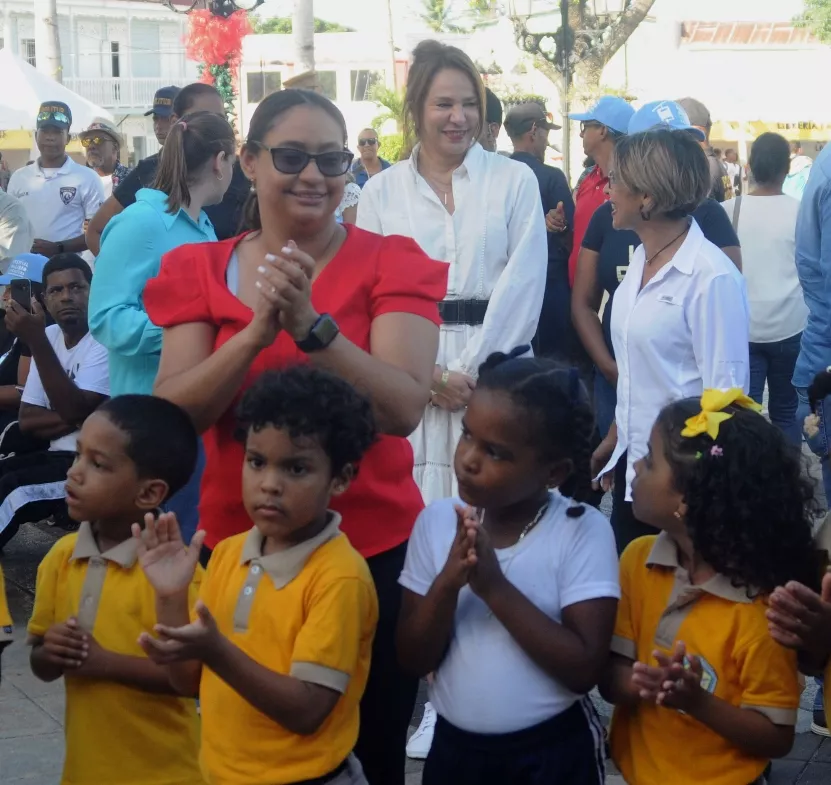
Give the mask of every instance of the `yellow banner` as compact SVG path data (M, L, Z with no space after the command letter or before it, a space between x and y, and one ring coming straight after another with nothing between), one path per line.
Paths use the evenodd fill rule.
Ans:
M744 140L751 141L767 131L777 133L791 141L799 140L804 141L826 142L831 140L831 123L816 123L811 121L781 122L752 121L746 122L720 121L713 124L710 136L711 140L736 142Z

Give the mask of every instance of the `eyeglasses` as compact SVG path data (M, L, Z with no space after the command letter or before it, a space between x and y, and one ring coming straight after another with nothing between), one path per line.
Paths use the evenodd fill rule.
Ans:
M582 134L589 128L599 128L604 126L600 123L595 121L580 121L580 133Z
M48 298L56 298L62 296L65 290L72 296L76 296L88 289L88 285L79 283L71 283L65 286L56 286L48 287L45 291L45 296Z
M314 161L323 177L336 177L344 175L349 169L354 157L353 153L345 150L331 151L313 154L294 148L282 147L266 148L271 155L272 161L276 170L285 174L298 174L305 170L310 162Z
M378 142L378 138L369 138L365 139L359 139L357 143L359 147L370 146L375 146Z
M68 116L62 112L40 112L37 117L37 122L43 122L48 120L52 120L69 125L70 124L70 120Z
M87 148L94 144L97 146L103 144L104 142L111 141L110 137L105 137L84 137L80 139L81 145L85 148Z

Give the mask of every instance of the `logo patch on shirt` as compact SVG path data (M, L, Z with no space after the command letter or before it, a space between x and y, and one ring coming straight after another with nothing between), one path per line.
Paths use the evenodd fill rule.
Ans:
M715 670L703 657L699 657L700 664L702 669L701 688L710 694L714 694L718 683L718 677ZM685 657L685 668L689 669L690 665L689 659Z
M65 205L69 205L76 196L77 188L75 187L61 187L59 191L61 200Z
M658 298L660 302L671 304L675 304L675 300L674 297L668 294L663 294Z

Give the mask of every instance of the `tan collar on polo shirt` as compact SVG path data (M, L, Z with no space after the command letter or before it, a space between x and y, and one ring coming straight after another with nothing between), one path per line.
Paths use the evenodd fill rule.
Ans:
M691 584L686 570L681 567L678 559L677 546L667 532L661 532L658 536L648 557L646 563L647 567L659 566L675 569L676 581L681 584L685 594L706 592L712 595L732 602L745 603L753 603L752 599L745 588L734 586L729 579L722 575L718 574L701 584ZM751 589L751 596L755 592Z
M259 565L271 579L277 589L283 588L299 575L311 555L325 543L339 535L339 527L342 519L340 514L330 510L328 523L322 531L314 537L285 550L266 555L262 554L263 544L265 539L256 527L251 529L243 546L240 560L242 565L253 564Z
M133 537L104 552L100 551L89 522L83 522L79 527L76 544L70 560L90 559L96 557L113 562L126 569L133 567L137 560L137 544Z

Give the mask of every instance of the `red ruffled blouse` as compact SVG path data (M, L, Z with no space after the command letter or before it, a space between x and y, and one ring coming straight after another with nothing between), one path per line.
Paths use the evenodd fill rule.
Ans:
M421 316L440 325L437 303L446 295L448 265L429 259L412 239L399 236L384 237L347 225L348 239L312 284L312 303L317 312L332 314L345 337L364 350L370 351L370 329L373 319L385 313L407 313ZM142 299L152 322L165 328L184 323L203 322L216 326L215 351L252 320L252 311L229 291L226 280L227 265L241 236L220 242L192 244L179 247L163 256L160 274L146 285ZM413 479L413 454L408 439L384 435L365 454L357 478L344 495L332 498L332 507L343 515L342 529L366 558L389 550L407 540L424 502ZM241 501L241 479L244 451L234 435L236 403L203 435L207 460L200 493L200 528L206 530L206 545L213 549L221 540L248 529L251 524ZM287 334L281 331L273 345L262 351L253 362L237 398L263 372L307 360Z

